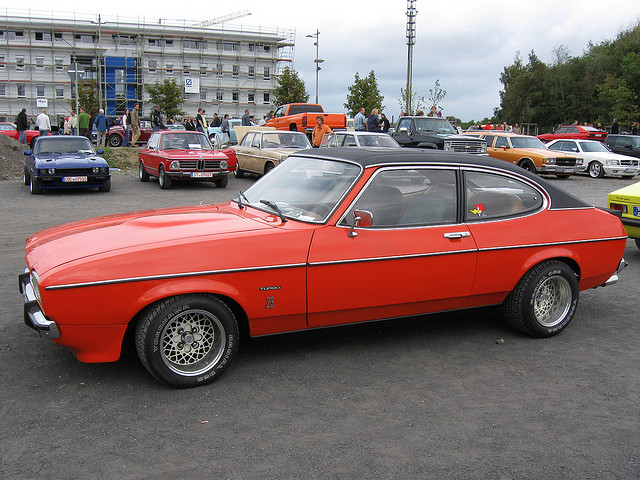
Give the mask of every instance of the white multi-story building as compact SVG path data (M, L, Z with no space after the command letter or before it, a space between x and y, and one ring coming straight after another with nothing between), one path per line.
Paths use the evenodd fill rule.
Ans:
M62 18L59 14L30 12L29 16L11 15L9 10L0 13L0 120L13 121L22 108L27 108L27 113L31 118L46 108L49 115L60 118L68 115L75 104L75 84L68 71L71 64L78 63L84 68L83 81L93 80L100 105L108 115L118 115L139 101L144 116L153 109L144 86L172 78L186 90L186 99L182 108L186 115L195 115L199 107L204 108L209 119L215 111L219 115L241 116L247 108L256 119L273 110L272 93L280 70L292 61L295 31L260 27L231 27L221 24L206 26L191 25L186 21L109 18L98 15L94 18Z

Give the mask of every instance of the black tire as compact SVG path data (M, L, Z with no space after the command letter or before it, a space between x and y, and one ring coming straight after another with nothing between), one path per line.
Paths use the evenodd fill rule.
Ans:
M37 181L33 176L30 176L30 190L31 194L40 194L42 193L42 189L38 182Z
M25 166L23 173L23 182L25 186L29 186L30 184L30 176L26 167Z
M227 186L228 182L228 174L224 174L226 175L222 175L221 178L218 179L214 181L214 185L215 184L217 188L224 188Z
M158 178L161 189L168 189L172 188L172 183L173 185L172 179L171 177L167 175L162 166L160 166L159 169Z
M537 173L536 167L532 161L528 159L525 159L520 161L518 165L522 168L533 173Z
M140 359L145 368L157 379L172 386L184 388L207 384L217 379L229 366L237 352L239 336L237 322L232 312L224 302L212 295L203 294L199 295L181 295L169 298L153 306L144 313L136 326L135 337L136 348Z
M237 178L243 178L245 174L245 173L242 169L241 170L237 164L236 169L234 172L234 176Z
M104 193L112 191L111 190L111 179L108 179L105 183L104 185L99 187L99 191Z
M636 247L640 249L640 239L636 238L634 239L636 246Z
M118 147L122 145L122 138L117 134L113 134L108 137L108 145L111 147Z
M144 167L143 162L139 162L139 178L141 182L149 182L150 176L146 171Z
M268 174L269 172L275 168L274 164L272 162L268 162L265 164L264 171L264 175Z
M562 331L570 322L575 312L578 302L579 295L578 282L575 272L565 263L553 260L548 260L537 265L528 271L518 283L514 289L507 297L504 303L505 319L512 327L534 337L550 337Z
M592 161L588 166L588 173L591 178L600 178L604 177L605 174L603 166L600 162L596 161Z

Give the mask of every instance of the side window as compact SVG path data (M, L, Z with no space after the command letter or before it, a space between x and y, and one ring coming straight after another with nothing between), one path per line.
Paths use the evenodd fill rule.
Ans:
M576 142L572 141L565 141L564 143L563 141L563 146L562 150L564 151L571 152L578 152L578 148Z
M560 134L567 133L568 129L568 127L560 127L562 128L558 128L554 133L556 134Z
M616 138L616 146L618 147L622 147L631 146L631 142L630 139L629 139L622 136Z
M408 132L411 132L411 125L412 119L400 119L397 127L398 131L403 128L406 128Z
M154 149L154 150L158 148L158 146L160 135L158 134L152 134L148 142L148 144L147 148L150 149Z
M548 148L555 151L561 151L563 147L564 143L564 141L556 141L555 143L551 145L547 145L547 149Z
M397 228L457 223L457 204L456 171L441 169L389 169L377 173L352 206L341 222L342 225L349 225L353 219L355 210L363 210L371 213L373 223L370 228Z
M498 174L477 172L465 172L466 203L464 217L464 221L475 221L513 216L538 209L543 205L543 197L537 190L521 181Z
M252 140L251 145L252 147L261 148L262 136L262 135L258 133L257 132L253 138L253 142Z
M567 129L566 133L579 133L579 131L577 127L573 126L569 127L567 127Z
M356 140L354 135L345 135L343 138L343 142L341 146L349 147L350 146L357 146Z
M485 135L484 137L487 142L487 147L492 147L495 137L495 135Z
M508 147L510 146L506 137L497 136L496 139L495 144L495 148Z
M242 146L246 147L250 147L251 145L255 134L253 133L247 133L243 139L242 142Z

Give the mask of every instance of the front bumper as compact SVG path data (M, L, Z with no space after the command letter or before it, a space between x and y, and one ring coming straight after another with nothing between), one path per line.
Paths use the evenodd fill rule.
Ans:
M165 173L173 179L186 180L199 180L204 181L214 179L219 179L224 176L229 175L229 171L222 171L218 170L214 171L184 171L166 170Z
M36 330L41 335L47 336L53 339L60 338L60 333L56 323L48 319L42 310L37 300L29 271L26 269L24 273L19 275L19 291L23 294L24 302L24 321L27 326Z
M545 164L540 167L537 167L538 170L543 173L551 173L568 174L572 174L577 172L579 167L577 166L567 166L551 164Z
M110 174L93 174L91 175L84 174L80 175L37 175L34 177L41 189L54 189L77 188L92 188L105 186L110 179ZM69 181L64 179L75 178L78 177L86 177L86 180L78 181Z

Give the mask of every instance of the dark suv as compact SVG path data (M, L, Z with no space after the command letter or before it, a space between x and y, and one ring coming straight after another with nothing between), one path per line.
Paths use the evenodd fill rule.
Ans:
M403 147L429 148L455 152L487 155L486 141L477 137L460 135L450 123L445 118L418 116L404 116L399 119L392 137Z
M611 134L606 137L605 144L615 153L640 158L640 135L627 135Z

